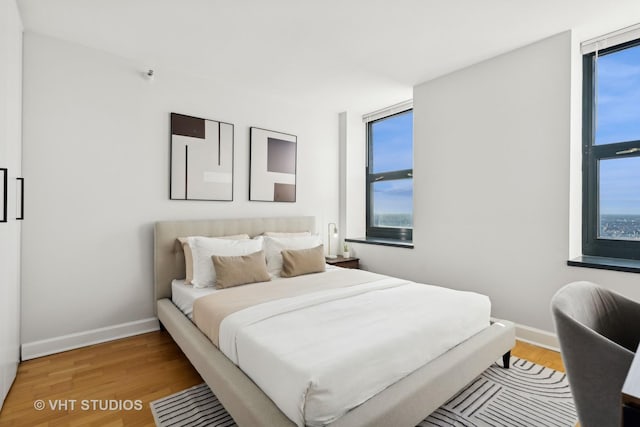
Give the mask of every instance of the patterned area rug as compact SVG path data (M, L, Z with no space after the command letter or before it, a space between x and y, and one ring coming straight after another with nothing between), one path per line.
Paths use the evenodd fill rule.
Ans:
M543 426L571 427L575 426L577 418L572 397L565 374L522 359L511 357L511 369L506 370L495 364L484 372L470 384L419 424L420 427L439 426L469 427L474 426L534 427ZM226 427L236 426L233 420L205 383L150 403L157 426L164 427L199 426Z

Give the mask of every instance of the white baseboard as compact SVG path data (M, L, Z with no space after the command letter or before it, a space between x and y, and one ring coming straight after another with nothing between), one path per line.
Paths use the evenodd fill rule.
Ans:
M21 351L23 361L78 348L154 331L159 330L159 320L154 317L137 321L62 336L49 339L22 344ZM555 351L560 351L557 336L553 333L525 325L515 324L517 339L532 344Z
M76 333L28 343L21 344L21 358L23 361L91 345L140 334L159 330L159 323L158 318L155 317L132 322Z
M560 352L559 342L556 334L528 326L516 324L516 338L521 341L525 342L554 351Z

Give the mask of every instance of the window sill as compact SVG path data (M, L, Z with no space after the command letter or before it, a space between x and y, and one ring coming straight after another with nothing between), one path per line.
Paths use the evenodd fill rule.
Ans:
M577 267L592 268L625 272L636 273L640 273L640 260L632 260L616 258L612 258L593 256L581 256L567 261L567 265Z
M381 238L363 237L361 238L349 238L345 239L346 242L367 244L376 245L395 247L410 249L414 248L412 241L403 240L387 239Z

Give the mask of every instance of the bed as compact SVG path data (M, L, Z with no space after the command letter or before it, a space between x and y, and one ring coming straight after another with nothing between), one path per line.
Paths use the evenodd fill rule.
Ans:
M196 235L213 237L246 233L253 237L267 231L284 232L315 231L315 217L282 217L278 218L256 218L191 221L164 221L156 223L154 251L155 297L158 317L162 325L170 334L239 426L292 426L296 425L250 378L216 347L172 301L172 280L185 278L184 256L176 241L178 237ZM414 426L441 405L499 358L509 352L515 342L513 323L494 320L490 325L394 383L332 422L330 426Z

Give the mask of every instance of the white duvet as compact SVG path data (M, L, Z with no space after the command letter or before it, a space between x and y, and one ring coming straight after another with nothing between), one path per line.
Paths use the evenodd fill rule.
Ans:
M310 294L263 303L234 313L225 318L220 327L220 350L244 371L296 425L321 426L330 423L384 389L488 326L490 313L490 300L483 295L415 283L393 278L386 278L365 284L316 292Z

